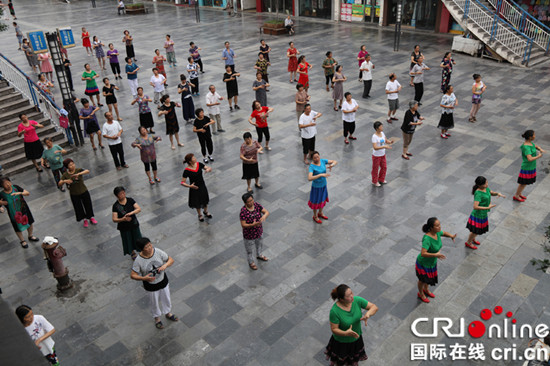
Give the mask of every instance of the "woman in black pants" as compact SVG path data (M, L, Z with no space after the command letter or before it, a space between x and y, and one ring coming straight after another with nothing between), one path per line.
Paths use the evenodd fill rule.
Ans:
M76 168L74 161L71 159L64 159L63 164L66 169L65 173L61 176L61 180L58 182L58 186L62 187L65 183L67 185L70 193L71 202L72 202L77 222L84 220L83 228L88 228L89 225L88 220L94 225L98 223L94 217L93 207L90 194L86 186L83 181L83 175L89 174L89 170L86 169Z
M195 112L196 118L194 122L193 128L193 132L197 133L198 140L201 146L201 150L203 157L203 161L206 165L209 161L214 161L214 158L211 156L213 152L213 145L211 131L209 126L215 123L215 121L204 115L204 111L202 108L198 108ZM207 154L207 149L208 151L208 157Z
M270 135L267 120L269 113L273 112L274 109L272 107L262 106L259 101L255 100L252 105L252 113L248 119L249 123L255 126L258 136L258 141L261 145L263 135L265 135L266 140L265 149L269 151L271 148L269 147ZM255 122L252 121L255 119Z

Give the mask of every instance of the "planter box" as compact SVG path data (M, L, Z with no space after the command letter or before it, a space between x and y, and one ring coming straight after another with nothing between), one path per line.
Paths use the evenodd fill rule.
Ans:
M125 9L126 14L143 14L148 13L148 9L145 6L141 7L133 7L131 8L127 6Z
M264 23L262 27L263 31L264 34L277 35L285 34L289 32L287 30L284 26L284 23L272 24L274 23Z

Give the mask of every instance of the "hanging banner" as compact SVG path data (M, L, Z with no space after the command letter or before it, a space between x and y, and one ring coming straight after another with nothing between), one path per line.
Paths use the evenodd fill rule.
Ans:
M62 48L66 49L71 48L76 46L76 45L72 29L70 27L67 27L63 28L58 28L57 31L59 38L60 39Z
M32 31L27 33L27 38L35 54L36 53L43 53L48 52L48 49L44 32L42 31Z

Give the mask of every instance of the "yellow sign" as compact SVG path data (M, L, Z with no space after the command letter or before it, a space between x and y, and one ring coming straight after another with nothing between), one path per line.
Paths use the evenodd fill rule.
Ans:
M380 17L380 9L381 8L377 7L375 9L375 15L376 17Z
M370 16L371 14L371 7L369 6L368 5L365 9L365 14L366 16Z

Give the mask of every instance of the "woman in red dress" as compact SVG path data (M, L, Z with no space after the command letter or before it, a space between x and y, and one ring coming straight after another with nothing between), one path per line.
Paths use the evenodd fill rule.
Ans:
M289 49L287 49L287 56L289 60L288 63L288 72L290 72L290 78L289 82L292 83L293 81L297 81L296 78L296 73L298 65L297 57L300 53L294 46L294 42L289 42Z
M297 73L301 74L300 75L299 78L298 83L303 85L306 92L308 91L309 87L309 79L308 72L312 67L312 65L306 62L305 57L304 55L300 56L298 60L298 64Z
M82 29L82 33L81 35L83 47L85 47L88 55L93 55L92 50L89 32L83 27Z
M162 74L166 79L166 74L164 66L164 61L166 61L166 58L162 55L161 55L159 50L157 48L155 51L155 55L153 59L152 63L156 65L156 69L157 68L159 73Z

